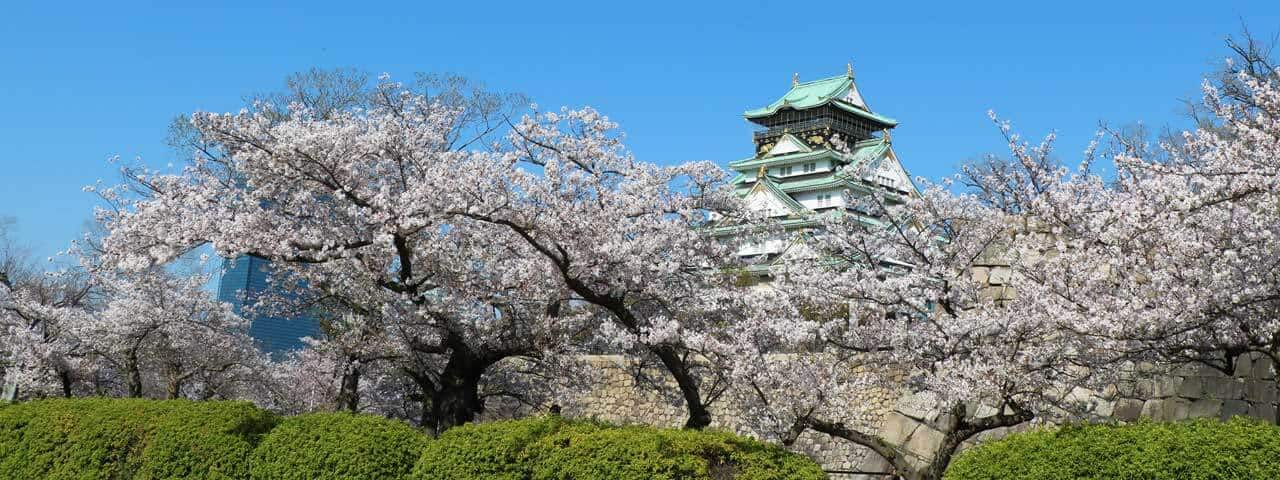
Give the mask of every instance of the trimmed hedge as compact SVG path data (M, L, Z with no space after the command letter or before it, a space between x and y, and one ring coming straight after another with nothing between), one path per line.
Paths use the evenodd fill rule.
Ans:
M43 400L7 406L0 410L0 469L8 478L63 479L245 478L248 473L249 458L258 437L275 425L275 416L246 402L206 402L172 401L160 402L136 399L79 399L75 400Z
M564 422L556 417L544 417L519 420L465 425L446 430L439 438L427 445L413 472L413 479L459 479L518 480L529 478L532 469L531 460L527 452L527 446L562 427Z
M1048 428L1012 435L1004 439L981 444L962 453L952 463L946 473L947 480L1010 479L1245 479L1280 478L1280 426L1235 417L1229 421L1202 420L1174 423L1143 422L1127 425L1105 424Z
M253 479L257 480L296 479L484 479L495 480L608 479L817 480L825 478L819 467L809 459L760 442L731 434L566 421L557 416L468 425L452 429L436 440L399 421L368 415L341 413L308 414L283 419L245 402L204 402L98 398L66 400L43 400L0 406L0 479Z
M764 443L722 432L705 432L633 426L615 427L593 422L568 422L555 416L463 426L449 430L428 446L414 471L414 479L546 480L572 478L647 479L734 479L741 480L826 479L819 466L807 458Z
M407 478L429 438L403 422L370 415L343 413L319 413L296 416L286 419L266 436L253 454L252 478L256 480L394 479Z

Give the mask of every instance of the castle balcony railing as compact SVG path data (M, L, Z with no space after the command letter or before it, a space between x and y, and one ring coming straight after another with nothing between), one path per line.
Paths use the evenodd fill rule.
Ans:
M867 126L831 118L815 118L794 122L790 122L774 126L766 129L753 132L753 140L757 142L767 139L780 136L785 133L797 134L803 132L829 128L834 132L839 133L847 139L853 139L858 140L872 137L873 131Z

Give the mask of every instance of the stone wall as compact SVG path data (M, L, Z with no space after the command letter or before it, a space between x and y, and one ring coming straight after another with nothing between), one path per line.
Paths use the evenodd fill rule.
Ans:
M1124 380L1104 392L1082 391L1075 395L1093 406L1086 418L1091 421L1132 421L1142 417L1158 420L1179 420L1191 418L1227 418L1238 415L1250 416L1270 421L1275 421L1277 395L1275 373L1270 362L1256 355L1245 355L1237 362L1235 374L1230 376L1206 367L1188 366L1169 372L1158 372L1149 366L1134 366ZM683 405L678 399L664 397L654 388L637 388L633 374L635 366L622 356L593 356L586 359L594 373L594 386L586 395L563 406L565 416L598 419L615 423L678 427L687 419ZM940 412L917 408L919 403L901 392L869 391L849 401L872 405L867 416L846 422L874 429L887 441L902 446L922 459L930 457L942 440L941 425L945 420ZM886 472L888 464L869 450L816 432L806 432L793 446L793 450L808 455L829 471ZM713 427L759 438L770 439L738 419L744 417L737 406L723 400L712 407ZM992 431L979 436L975 442L1005 436L1008 431ZM880 476L843 474L832 478L884 478Z
M564 406L563 415L581 418L593 418L621 424L644 424L665 427L682 427L688 416L681 400L660 395L655 388L637 388L633 374L635 365L623 356L601 355L586 358L595 373L595 387L588 390L587 394ZM805 432L793 446L793 450L806 454L830 470L854 470L869 466L883 471L883 462L869 451L845 441L815 432ZM769 435L756 431L742 420L741 409L727 400L721 400L712 406L713 428L769 440ZM868 414L860 418L849 419L847 423L864 427L877 427L894 407L897 395L887 391L869 391L850 400L872 405ZM662 378L664 372L654 371L651 376Z
M1277 405L1276 370L1269 360L1257 353L1240 356L1231 375L1204 366L1190 365L1162 372L1149 365L1131 365L1122 370L1121 380L1102 391L1072 390L1072 401L1090 406L1086 412L1072 414L1071 421L1133 421L1143 417L1161 421L1248 416L1276 422ZM620 356L596 356L586 359L596 375L588 394L565 407L565 415L600 419L618 423L637 423L669 427L681 427L686 418L683 402L658 395L655 388L636 388L632 371L635 366ZM888 442L902 446L920 462L931 457L943 438L942 425L946 420L940 412L919 408L920 403L901 391L876 390L848 399L854 411L869 411L863 418L843 419L852 426L872 429ZM885 472L890 468L884 460L867 449L815 432L806 432L793 446L793 450L810 456L829 471ZM971 267L972 280L985 285L987 295L996 303L1014 300L1017 290L1011 286L1012 272L999 256L988 251ZM767 436L745 424L737 406L722 401L712 407L713 427L769 440ZM1010 433L1005 429L983 433L961 448ZM878 475L831 475L835 478L884 478ZM994 409L978 407L977 416L995 414ZM660 371L652 375L658 378L668 378ZM1024 424L1012 430L1030 428Z

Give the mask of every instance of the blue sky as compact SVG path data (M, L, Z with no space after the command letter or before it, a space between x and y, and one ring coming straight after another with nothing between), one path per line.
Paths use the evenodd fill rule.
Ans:
M852 59L860 88L873 110L900 120L894 144L911 173L935 179L950 174L963 160L1005 148L985 112L992 108L1030 137L1058 131L1060 156L1074 162L1102 120L1111 123L1181 124L1179 99L1197 97L1201 78L1227 56L1222 38L1239 30L1242 21L1264 37L1280 31L1280 2L818 2L403 2L258 2L7 2L0 14L0 215L18 219L18 238L42 258L66 247L90 217L95 198L80 188L97 180L116 181L115 167L105 161L114 155L158 165L182 161L162 143L170 120L184 111L238 109L245 94L278 89L285 74L313 67L355 67L408 80L415 71L460 73L499 89L526 93L542 107L593 105L621 124L639 158L661 163L708 159L723 163L751 155L750 128L740 112L769 102L786 91L794 71L805 80L840 74Z

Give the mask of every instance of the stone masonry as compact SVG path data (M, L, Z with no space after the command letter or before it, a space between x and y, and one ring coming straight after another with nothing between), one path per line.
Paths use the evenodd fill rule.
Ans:
M1231 376L1206 366L1188 365L1170 370L1157 370L1153 365L1128 365L1117 383L1101 391L1073 391L1071 397L1090 406L1087 414L1072 416L1073 420L1130 422L1144 417L1159 421L1246 416L1276 422L1277 406L1276 370L1270 361L1259 354L1244 354L1237 361ZM682 402L663 397L651 386L637 389L629 360L620 356L593 356L585 359L595 373L593 384L586 395L565 406L564 414L625 424L634 423L668 427L680 427L686 418ZM941 422L945 421L940 412L923 409L903 391L871 390L847 400L859 410L869 412L864 418L842 419L852 426L875 429L886 441L902 446L921 461L930 456L942 440ZM885 461L867 449L815 432L806 432L791 448L807 455L830 471L886 472L890 468ZM1010 301L1016 294L1008 266L995 255L984 255L970 271L974 280L985 285L993 302ZM744 421L738 407L723 400L712 406L713 427L771 441L768 435L755 431ZM975 442L1002 437L1009 432L996 430L979 435ZM878 475L831 475L835 478L885 478ZM660 372L653 373L658 378L667 378ZM1028 424L1012 428L1026 429ZM978 416L985 414L980 406Z
M1124 380L1103 392L1081 392L1092 406L1090 421L1133 421L1141 417L1164 421L1198 418L1228 418L1234 416L1248 416L1270 421L1275 421L1277 395L1275 372L1270 362L1255 355L1244 355L1237 363L1235 372L1231 377L1208 367L1186 366L1170 372L1156 372L1149 366L1136 366L1132 371L1131 380ZM596 387L564 408L564 414L571 417L592 418L623 424L644 424L665 427L680 427L686 419L683 405L656 393L654 388L637 388L628 359L620 356L601 355L586 358L596 374ZM917 408L918 403L902 392L880 390L866 392L849 402L870 403L870 414L847 423L873 428L887 441L900 445L921 458L930 456L942 439L940 412ZM791 448L813 458L828 471L886 472L888 464L869 450L817 432L806 432ZM738 407L723 400L712 407L714 428L770 440L769 436L756 431L741 421ZM1002 437L1009 432L993 431L979 436L976 441ZM833 475L833 478L884 478L880 476Z

